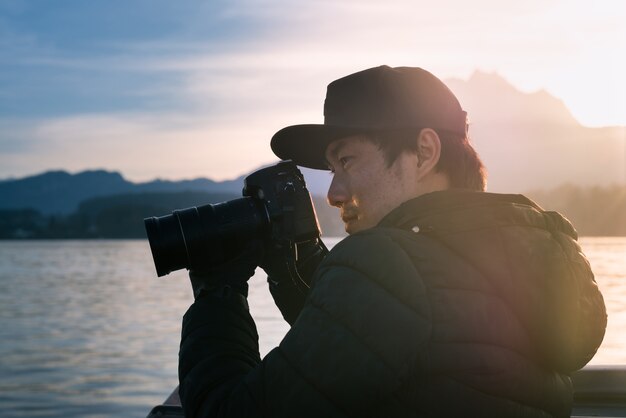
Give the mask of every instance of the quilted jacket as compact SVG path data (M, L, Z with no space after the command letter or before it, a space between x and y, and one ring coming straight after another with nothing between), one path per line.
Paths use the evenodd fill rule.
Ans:
M243 296L209 297L198 300L184 316L180 356L180 394L187 417L570 417L572 398L571 372L584 366L595 354L606 328L606 310L589 265L576 241L576 231L559 213L545 211L523 196L460 191L431 192L405 203L386 216L377 227L354 234L337 244L317 269L312 287L301 313L279 346L260 359L257 332Z

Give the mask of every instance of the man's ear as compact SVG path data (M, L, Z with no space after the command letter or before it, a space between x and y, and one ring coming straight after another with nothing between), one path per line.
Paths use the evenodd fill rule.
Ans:
M417 165L420 172L420 177L422 177L433 171L439 161L441 153L441 142L439 136L433 129L426 128L421 130L416 140L417 142Z

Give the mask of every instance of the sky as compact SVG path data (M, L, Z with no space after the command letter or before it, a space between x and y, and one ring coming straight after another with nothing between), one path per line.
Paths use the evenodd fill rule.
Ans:
M468 78L476 70L498 73L517 88L527 92L543 89L562 100L581 124L592 127L626 124L626 0L476 0L400 1L284 0L89 0L1 0L0 5L0 179L17 178L59 168L75 173L89 168L119 171L129 180L208 178L219 180L234 178L275 160L268 143L273 133L290 124L323 123L322 109L327 83L345 75L380 64L424 67L441 78Z

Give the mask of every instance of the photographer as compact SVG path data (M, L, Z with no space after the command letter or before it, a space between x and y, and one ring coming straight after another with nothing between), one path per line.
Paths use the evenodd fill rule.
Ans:
M606 322L605 306L589 266L576 241L576 231L566 219L554 212L545 211L524 196L485 193L485 171L467 136L466 114L453 94L438 78L419 68L392 68L384 66L355 73L329 84L324 108L325 124L290 126L276 133L270 145L276 154L301 166L329 170L334 174L327 201L340 209L348 236L327 254L321 242L313 240L298 248L298 260L289 260L289 252L252 240L239 256L212 269L190 272L196 300L184 317L179 368L181 400L187 417L510 417L570 417L572 395L570 373L584 366L594 355L603 338ZM246 305L247 281L258 265L265 269L275 301L292 327L281 343L262 360L259 355L257 330ZM306 286L293 281L293 263Z

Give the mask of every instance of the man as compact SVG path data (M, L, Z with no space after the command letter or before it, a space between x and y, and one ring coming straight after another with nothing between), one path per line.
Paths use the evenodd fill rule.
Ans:
M219 271L192 276L194 282L210 283L185 316L180 355L180 394L187 417L410 417L570 417L572 398L570 373L587 364L602 341L606 324L606 309L588 264L576 242L576 232L568 221L555 212L546 212L523 196L485 193L484 168L467 138L466 114L450 90L436 77L420 68L391 68L384 66L355 73L329 84L325 105L325 124L292 126L279 131L272 140L272 148L279 157L293 160L299 165L332 171L333 179L327 196L330 204L339 207L349 237L335 246L315 271L306 300L301 304L276 266L280 265L252 250ZM272 293L292 327L279 346L261 360L258 351L257 334L245 302L245 284L259 261L277 286Z

